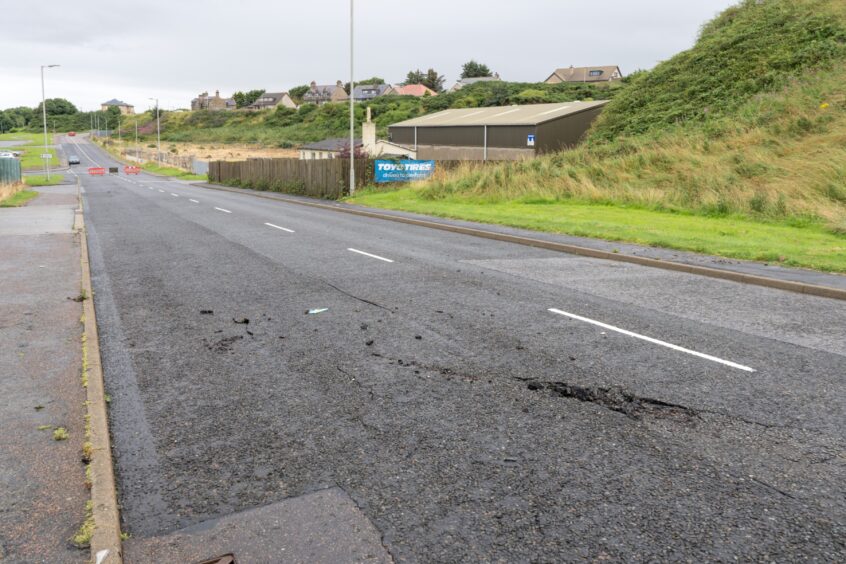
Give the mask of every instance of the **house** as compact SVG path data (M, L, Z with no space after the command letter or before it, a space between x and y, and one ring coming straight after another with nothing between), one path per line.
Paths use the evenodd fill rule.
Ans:
M412 96L418 97L431 96L437 96L437 93L424 85L420 84L407 84L409 85L395 86L392 87L384 94L389 95Z
M296 104L287 92L281 92L275 93L265 92L251 104L246 108L250 110L261 110L281 106L292 109L298 109Z
M134 114L134 106L125 102L121 101L117 99L113 99L108 101L101 104L101 111L108 111L112 107L117 107L122 115L130 115Z
M314 143L307 144L300 147L300 160L322 160L340 158L341 154L350 152L350 138L333 138ZM361 139L355 139L355 151L357 152L361 150L363 144Z
M336 102L340 102L348 100L349 96L345 90L344 85L340 80L334 85L317 85L316 82L312 81L310 88L302 97L304 103L312 103L318 105L322 105L326 103Z
M532 158L539 154L566 149L577 145L608 101L595 101L480 108L451 109L401 122L389 126L389 140L395 144L408 146L416 150L418 160L516 160Z
M611 66L585 67L573 67L557 69L544 81L548 84L556 84L565 82L584 83L613 82L618 81L623 79L623 74L618 66L615 65Z
M208 92L203 92L196 98L191 101L191 111L206 110L213 111L232 110L237 108L237 105L234 99L230 98L222 98L217 89L214 96L209 96Z
M450 92L456 92L467 86L481 82L499 81L501 80L498 73L490 77L482 77L468 78L460 79L450 90Z
M376 124L372 121L371 110L368 106L367 111L367 120L362 124L363 142L363 150L370 158L393 157L398 157L413 160L417 158L417 153L413 148L388 141L377 139L376 128Z
M391 86L386 84L359 84L354 89L353 97L356 102L362 102L371 100L375 98L386 94L391 88Z

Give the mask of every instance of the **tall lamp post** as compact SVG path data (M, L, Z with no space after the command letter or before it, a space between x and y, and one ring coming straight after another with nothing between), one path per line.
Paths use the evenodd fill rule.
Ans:
M157 162L160 167L161 163L160 136L160 121L159 102L159 98L148 98L156 102L156 113L157 135Z
M44 68L53 68L61 66L53 63L52 65L41 65L41 70L42 104L44 140L44 154L48 154L48 136L47 129L46 106L46 101L44 79ZM49 182L50 178L49 158L45 159L45 168L46 178Z
M355 143L354 130L355 126L354 117L354 90L355 86L354 79L354 0L350 0L350 90L349 94L350 112L350 197L355 194Z

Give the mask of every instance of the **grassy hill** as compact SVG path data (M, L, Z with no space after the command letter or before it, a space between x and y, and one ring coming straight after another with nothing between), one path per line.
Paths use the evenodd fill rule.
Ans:
M560 232L594 236L846 272L846 89L846 4L841 0L746 0L704 26L696 46L657 66L653 71L637 75L613 99L581 148L524 162L461 168L411 189L394 192L372 191L356 199L361 203Z
M347 135L349 124L349 105L344 103L319 106L305 105L296 110L285 108L255 112L240 111L234 112L165 112L162 122L162 137L163 141L207 143L243 143L282 147L291 147L332 137ZM388 125L425 114L449 108L476 107L523 103L537 103L612 98L625 87L610 88L605 85L562 84L556 85L520 83L490 82L472 85L458 92L423 98L403 96L384 96L367 103L356 105L356 120L358 127L365 118L365 107L370 106L380 135L386 135ZM155 135L155 124L148 112L140 117L142 135L149 140Z

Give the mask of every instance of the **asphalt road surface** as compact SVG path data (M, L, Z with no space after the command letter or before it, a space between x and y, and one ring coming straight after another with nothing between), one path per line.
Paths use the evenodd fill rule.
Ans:
M383 545L397 561L485 561L662 560L843 561L846 555L846 303L631 265L591 259L202 188L157 177L82 177L98 316L125 528L142 539L328 488L344 490L379 531ZM78 139L82 166L110 163L104 153Z

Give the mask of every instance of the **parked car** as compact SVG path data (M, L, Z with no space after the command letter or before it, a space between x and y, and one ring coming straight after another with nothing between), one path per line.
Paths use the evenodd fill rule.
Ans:
M71 165L80 164L80 158L76 155L69 155L68 158L68 165Z
M0 152L0 158L9 159L11 159L16 158L14 154L10 152Z
M68 134L68 136L72 137L76 136L76 132L74 131L70 131Z

